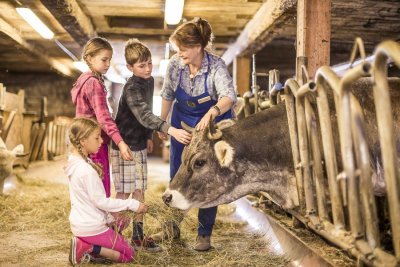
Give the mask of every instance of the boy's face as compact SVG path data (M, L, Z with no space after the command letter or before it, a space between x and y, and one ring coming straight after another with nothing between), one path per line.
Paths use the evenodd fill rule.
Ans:
M131 71L132 71L135 76L140 77L144 79L147 79L151 77L152 69L153 67L151 58L146 61L139 61L133 64L134 65L127 64L127 68Z

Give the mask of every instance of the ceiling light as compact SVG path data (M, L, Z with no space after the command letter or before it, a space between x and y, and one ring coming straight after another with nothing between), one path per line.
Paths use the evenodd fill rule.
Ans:
M166 0L165 3L165 20L166 24L171 25L175 25L179 23L182 17L183 12L184 0Z
M54 37L54 33L33 13L29 8L16 8L17 12L19 13L22 18L24 18L27 23L31 25L31 27L39 33L43 38L47 39L51 39Z

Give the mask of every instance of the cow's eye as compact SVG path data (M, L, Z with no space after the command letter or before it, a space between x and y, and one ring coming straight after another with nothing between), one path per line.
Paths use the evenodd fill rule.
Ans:
M196 160L194 164L195 169L196 168L200 168L204 166L206 162L205 160L199 160L201 159L197 160Z

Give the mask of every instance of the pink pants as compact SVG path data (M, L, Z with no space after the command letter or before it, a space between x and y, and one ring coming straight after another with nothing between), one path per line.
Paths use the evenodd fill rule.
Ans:
M102 247L111 249L119 252L120 254L118 262L122 263L131 262L135 256L135 252L133 248L128 243L124 238L124 237L114 231L113 229L109 228L107 231L101 234L93 236L77 237L82 241L92 245L97 245Z
M106 197L110 197L111 193L110 172L109 162L108 151L108 143L103 143L100 148L98 152L95 154L91 154L90 157L93 161L102 165L103 172L103 176L102 180L105 190L106 193Z

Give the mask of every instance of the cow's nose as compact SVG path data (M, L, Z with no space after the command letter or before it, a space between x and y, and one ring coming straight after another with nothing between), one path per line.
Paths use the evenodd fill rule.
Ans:
M164 194L162 197L163 200L166 205L169 205L170 201L171 203L172 198L172 194Z

